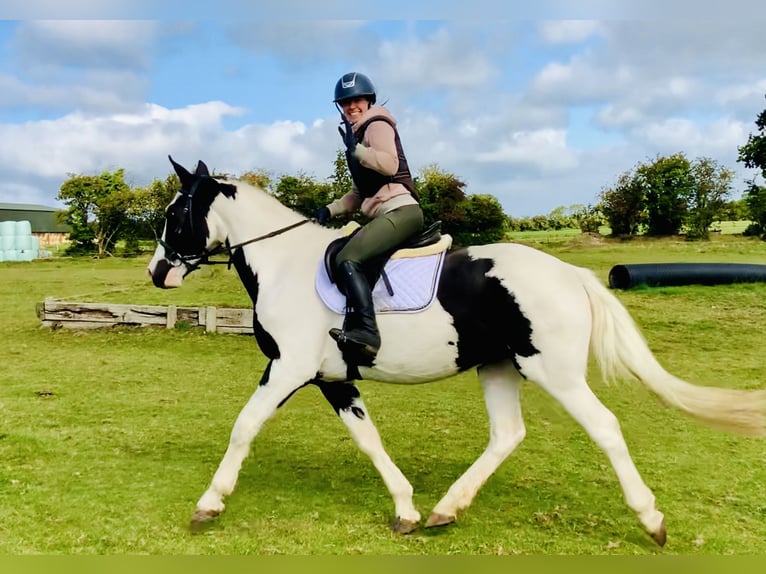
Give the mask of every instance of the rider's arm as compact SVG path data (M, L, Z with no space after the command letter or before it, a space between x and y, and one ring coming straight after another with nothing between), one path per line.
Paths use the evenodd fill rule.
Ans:
M365 131L363 142L357 145L354 154L363 166L374 170L384 175L393 175L397 173L399 165L399 161L395 141L395 135L394 128L389 124L383 121L376 121L370 123Z

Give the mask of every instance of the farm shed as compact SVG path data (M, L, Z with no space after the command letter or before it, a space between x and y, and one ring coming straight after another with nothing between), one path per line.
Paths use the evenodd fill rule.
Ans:
M32 234L39 238L40 245L59 245L68 241L71 229L68 225L57 222L56 216L57 208L34 204L0 203L0 221L30 221Z

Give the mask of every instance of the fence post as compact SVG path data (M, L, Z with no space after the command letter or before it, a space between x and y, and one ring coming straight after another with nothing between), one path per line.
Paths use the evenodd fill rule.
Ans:
M166 324L166 329L173 329L177 321L177 309L176 305L170 305L167 307Z
M210 307L206 307L206 315L205 319L206 325L206 332L215 332L217 328L217 311L216 307L208 306Z

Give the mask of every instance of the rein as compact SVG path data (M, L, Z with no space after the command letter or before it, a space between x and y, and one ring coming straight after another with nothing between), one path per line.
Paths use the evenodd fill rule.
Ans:
M228 239L226 244L221 244L210 250L205 249L201 254L189 255L181 255L161 238L158 239L158 243L166 250L166 258L169 257L179 260L189 268L189 273L204 265L226 264L229 270L232 264L232 259L234 250L256 242L277 236L312 221L311 219L305 219L298 222L234 245L228 245ZM228 253L228 260L211 261L209 258L222 253Z

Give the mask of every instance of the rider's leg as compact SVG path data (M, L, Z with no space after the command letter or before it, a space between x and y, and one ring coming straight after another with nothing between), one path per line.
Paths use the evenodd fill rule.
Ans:
M350 344L367 359L374 359L380 345L380 339L375 318L371 292L372 288L361 270L361 265L369 259L383 253L392 251L410 237L421 230L423 226L422 210L416 205L408 205L378 216L367 224L355 234L338 254L335 261L340 285L347 297L347 308L343 331L333 329L329 332L342 348Z

